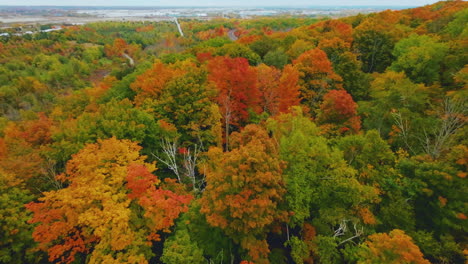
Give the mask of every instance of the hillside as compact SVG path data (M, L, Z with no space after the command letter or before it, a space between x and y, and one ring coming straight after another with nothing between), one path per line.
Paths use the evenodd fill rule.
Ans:
M102 22L68 26L21 35L0 34L0 263L163 263L167 264L228 263L256 264L307 263L466 263L468 255L468 186L466 180L468 161L468 66L468 1L446 1L418 8L360 15L336 19L318 19L282 16L272 18L195 20L152 22Z

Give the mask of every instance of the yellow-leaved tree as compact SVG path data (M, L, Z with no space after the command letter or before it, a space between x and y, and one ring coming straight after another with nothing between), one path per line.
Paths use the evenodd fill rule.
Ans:
M71 263L76 259L85 258L87 263L146 263L154 255L151 250L152 243L160 240L159 232L167 232L181 212L185 212L192 197L181 193L174 182L167 181L163 183L151 173L156 169L155 164L145 163L145 157L139 154L140 147L134 142L112 138L99 141L95 144L88 144L67 163L66 172L57 176L57 180L64 182L68 187L56 191L46 192L38 202L33 202L25 206L35 214L29 222L37 224L32 237L39 243L38 248L48 252L50 262Z

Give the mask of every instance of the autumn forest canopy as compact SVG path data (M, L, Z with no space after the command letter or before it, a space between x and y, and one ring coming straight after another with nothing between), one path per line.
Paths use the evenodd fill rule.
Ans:
M333 19L298 18L285 16L249 19L179 20L183 37L174 22L99 22L21 36L0 36L0 263L117 263L212 264L353 263L361 264L396 263L429 264L466 263L468 255L468 186L466 181L468 162L468 1L446 1L423 7Z

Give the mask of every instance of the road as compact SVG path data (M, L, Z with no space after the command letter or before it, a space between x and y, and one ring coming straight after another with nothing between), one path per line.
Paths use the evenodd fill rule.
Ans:
M174 17L174 20L177 26L179 32L182 37L184 37L184 35L180 25L178 21L177 17Z
M126 60L127 58L131 67L135 66L134 65L134 61L133 58L128 55L129 54L123 53L122 56L126 58Z
M235 34L237 31L237 29L232 29L228 31L228 36L232 41L236 41L238 38Z

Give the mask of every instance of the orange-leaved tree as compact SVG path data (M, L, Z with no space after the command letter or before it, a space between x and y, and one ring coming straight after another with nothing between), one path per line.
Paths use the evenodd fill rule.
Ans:
M352 98L351 95L344 90L332 90L324 95L323 101L320 107L321 111L317 120L321 123L325 123L331 126L331 130L336 130L341 133L348 132L355 133L359 131L361 127L361 122L360 118L357 114L357 105Z
M360 253L361 260L358 261L359 264L384 263L403 263L426 264L430 263L428 260L424 259L419 247L412 242L412 238L410 236L406 235L404 231L398 229L394 229L389 234L385 233L377 233L369 236L367 241L361 246Z
M39 250L47 251L51 262L64 263L71 263L85 254L89 254L88 259L89 263L112 263L116 262L135 263L147 263L153 255L151 249L152 243L160 240L159 232L167 232L181 212L185 212L192 196L180 194L164 189L159 179L150 172L155 171L155 165L144 162L145 157L138 154L141 147L130 141L112 138L105 140L100 140L95 144L88 144L67 163L66 172L56 177L69 185L65 188L45 193L39 201L30 203L26 206L34 215L29 223L37 224L32 237L37 241Z
M168 82L174 78L182 75L185 73L182 69L172 68L166 65L159 61L157 61L153 66L142 74L137 77L135 81L131 85L131 89L135 91L137 94L135 98L135 104L140 105L148 98L153 99L157 99L162 93L164 89Z
M342 84L342 78L333 71L332 65L328 58L326 53L319 48L315 48L305 52L292 62L294 66L300 73L302 98L306 104L308 106L314 109L327 91L331 89L343 89Z
M300 96L300 87L298 83L299 79L299 73L295 68L290 65L286 65L282 71L273 67L262 64L257 67L257 84L262 96L260 105L262 106L264 112L267 112L272 115L276 115L288 112L289 108L300 104L299 94Z
M213 226L219 227L230 237L248 251L250 258L257 263L268 263L267 257L269 252L268 244L266 240L267 233L271 230L273 224L286 220L287 213L278 208L285 191L282 175L283 162L280 160L276 146L265 130L255 125L248 125L240 133L236 132L231 135L232 151L223 153L220 148L212 148L208 153L209 160L205 167L207 187L201 199L201 212L205 214L208 223Z
M125 54L132 56L134 56L141 48L139 45L135 44L128 44L125 40L120 38L116 38L111 46L111 44L106 44L104 48L105 55L111 58L114 57L120 57L124 55Z
M249 66L247 59L243 58L215 57L208 64L209 74L208 79L215 84L218 90L217 102L220 107L220 111L224 119L226 142L226 150L229 146L229 142L228 138L231 125L238 126L245 124L250 117L249 110L258 113L262 110L259 107L260 97L260 93L256 84L257 73L253 67Z
M351 25L339 20L325 20L314 24L309 27L310 34L320 39L331 39L337 37L350 44L353 40L352 31L352 27Z
M41 155L41 151L45 150L45 146L52 142L51 135L51 131L54 123L44 113L39 113L36 120L28 120L17 122L8 122L3 131L4 137L0 139L0 169L15 176L15 180L13 185L23 184L32 190L33 185L35 188L42 187L37 185L38 183L45 184L39 175L43 177L47 162Z

